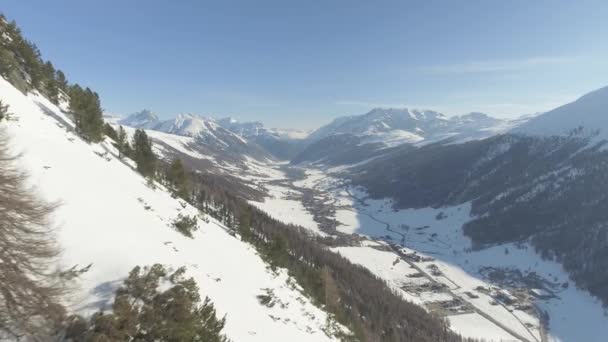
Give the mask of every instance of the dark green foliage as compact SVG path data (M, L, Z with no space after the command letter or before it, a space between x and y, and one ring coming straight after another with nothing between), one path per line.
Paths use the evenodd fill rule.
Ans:
M48 61L42 65L42 70L41 70L43 77L44 82L44 87L47 96L52 103L58 104L59 100L59 89L57 81L55 78L56 76L56 71L53 65L50 61Z
M83 89L79 85L69 86L64 72L56 69L50 61L44 61L36 45L26 40L14 21L9 23L4 16L0 14L0 39L0 74L24 93L33 90L37 90L54 104L58 104L64 93L69 96L71 110L73 114L77 132L87 140L93 142L101 141L104 132L104 128L99 96L89 88Z
M111 125L107 123L105 123L104 126L104 134L116 142L117 142L118 138L118 134L114 128Z
M166 179L170 187L174 192L178 196L185 199L188 199L188 177L185 170L181 160L177 158L171 162L166 172Z
M138 129L135 133L133 137L132 145L133 151L132 156L137 165L137 170L143 175L147 177L153 177L155 173L156 165L156 158L152 150L152 144L150 140L144 130Z
M172 226L177 230L184 235L191 238L193 237L192 233L198 229L198 221L196 216L192 216L179 214L177 219L173 221Z
M64 90L67 83L64 75L55 69L51 62L45 61L41 58L41 54L36 45L25 39L14 21L9 23L4 16L0 14L0 32L4 32L0 39L0 74L6 78L18 88L24 92L36 89L49 98L53 103L57 104L59 99L59 88Z
M102 139L104 131L104 124L102 111L98 94L87 88L83 89L79 85L75 85L69 88L70 108L73 113L77 132L90 142L97 142Z
M0 121L1 121L8 118L9 114L9 107L8 105L4 105L2 101L0 99Z
M55 77L57 86L64 92L67 93L68 91L68 82L66 77L64 73L60 70L56 70L56 73Z
M128 137L126 132L122 126L119 126L119 128L117 134L116 142L116 146L119 152L119 158L122 158L125 154L126 156L130 156L132 155L132 151L128 141Z
M112 313L100 312L92 316L88 322L79 317L73 317L66 332L66 338L79 342L100 341L172 341L227 342L227 338L222 333L226 318L218 319L214 306L207 297L201 302L198 286L192 278L185 278L185 268L181 268L171 274L161 265L157 264L149 268L135 267L124 282L123 286L117 290ZM168 283L171 287L164 291L159 290L160 283Z

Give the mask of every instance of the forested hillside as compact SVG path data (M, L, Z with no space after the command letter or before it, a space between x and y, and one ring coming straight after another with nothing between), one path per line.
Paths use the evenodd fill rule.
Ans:
M463 229L479 248L499 243L530 240L544 257L561 262L581 287L585 288L608 303L608 261L607 254L608 197L608 155L605 149L605 141L581 134L576 130L569 136L550 136L542 137L515 135L504 135L480 141L450 145L435 144L418 149L404 149L360 167L351 175L353 183L364 186L373 197L394 197L399 208L439 207L472 201L472 218Z

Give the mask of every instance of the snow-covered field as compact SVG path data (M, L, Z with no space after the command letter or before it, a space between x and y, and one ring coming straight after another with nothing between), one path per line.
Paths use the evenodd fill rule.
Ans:
M297 196L294 190L275 185L264 185L268 192L269 196L264 199L264 202L250 201L248 202L268 214L275 219L284 223L298 225L320 234L324 234L319 229L317 224L314 220L313 216L303 205L301 201L289 197Z
M90 269L79 277L75 292L66 302L75 313L88 314L100 309L108 309L112 301L113 292L134 266L161 263L174 268L186 265L189 275L197 281L203 296L209 296L216 306L220 315L227 314L226 333L233 341L329 341L334 339L325 334L327 315L312 304L289 279L285 271L271 272L252 247L227 233L222 225L208 217L199 219L199 229L192 239L184 237L171 227L171 222L180 214L199 215L196 209L174 198L160 186L152 187L128 165L118 160L117 153L108 141L98 144L86 144L71 131L71 121L55 106L42 97L34 95L25 96L0 77L0 100L9 105L13 120L1 123L9 134L12 150L23 154L18 163L30 174L30 181L42 197L50 201L60 201L61 205L54 215L58 239L62 249L61 266L65 268L91 265ZM261 305L255 296L273 291L277 304L271 308Z

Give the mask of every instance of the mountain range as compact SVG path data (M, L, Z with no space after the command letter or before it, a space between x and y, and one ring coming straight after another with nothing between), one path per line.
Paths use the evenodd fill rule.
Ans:
M353 155L351 162L356 162L379 150L404 144L420 146L426 144L441 141L452 143L483 139L504 132L526 121L522 119L514 120L506 120L494 118L484 113L471 113L459 116L447 117L443 114L431 110L390 109L376 108L365 114L340 117L310 133L296 130L267 129L261 122L240 122L231 118L214 119L199 115L181 114L172 119L160 121L157 115L147 109L130 115L118 122L123 125L191 137L202 137L208 144L217 139L219 145L232 146L236 136L261 147L277 159L290 160L296 163L309 162L334 164L333 158L339 155ZM330 153L324 150L326 145L332 146L339 145L343 146Z

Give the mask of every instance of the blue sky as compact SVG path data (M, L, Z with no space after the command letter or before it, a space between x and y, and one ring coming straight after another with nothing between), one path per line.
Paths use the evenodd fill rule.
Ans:
M127 114L149 107L163 118L186 112L217 116L229 115L242 120L260 120L269 126L311 129L342 115L364 113L374 107L408 107L437 109L449 115L480 111L503 117L512 117L553 108L596 88L608 85L608 2L604 0L588 1L355 1L282 1L112 0L96 1L0 0L0 9L6 16L17 21L28 38L38 45L44 56L65 72L71 80L91 87L100 93L103 107L109 112Z

